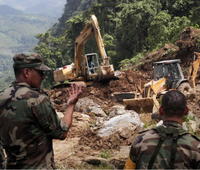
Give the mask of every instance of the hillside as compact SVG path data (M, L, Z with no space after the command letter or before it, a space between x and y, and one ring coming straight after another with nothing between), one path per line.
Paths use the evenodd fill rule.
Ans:
M27 14L19 10L14 9L8 6L2 5L0 5L0 54L1 62L0 69L0 90L6 84L10 82L9 76L12 77L14 76L11 73L12 68L12 64L11 57L16 53L32 51L33 47L36 45L38 40L35 37L37 34L42 33L48 30L53 23L56 22L55 18L46 17ZM6 67L3 66L6 65Z
M153 126L158 122L151 119L151 113L136 112L127 108L123 102L116 100L114 93L131 92L139 92L143 91L144 83L151 81L152 63L155 61L178 58L181 59L181 67L183 68L184 76L187 77L192 58L195 51L200 52L200 34L199 30L200 26L199 11L200 5L199 1L191 0L184 1L180 0L167 0L163 1L145 0L136 1L132 0L106 1L100 0L94 1L97 3L91 3L87 9L80 11L81 5L80 0L74 0L74 3L66 4L63 16L59 19L59 23L47 33L40 35L38 46L34 49L45 57L47 64L53 68L60 67L71 62L74 55L74 40L81 31L88 20L90 15L94 14L97 16L108 56L110 56L116 70L120 69L122 74L119 80L114 80L103 84L97 83L92 86L87 87L83 95L78 102L75 110L73 126L69 132L67 139L63 141L54 140L55 157L57 168L72 169L123 169L124 165L124 161L128 158L130 146L137 132ZM200 91L198 87L194 94L188 97L188 106L191 114L185 120L184 127L193 133L199 135L200 131L199 127L200 108L199 110L200 96ZM61 118L67 104L67 88L61 88L48 91L52 101ZM85 47L85 53L91 50L95 50L95 43L88 42ZM62 149L67 147L67 151ZM85 3L90 1L83 0Z
M147 129L155 126L157 122L151 119L151 113L147 113L129 108L121 100L117 100L115 93L120 94L124 92L131 92L137 94L144 91L144 84L148 82L152 79L152 63L156 61L167 59L181 59L181 65L185 77L187 77L189 68L194 52L200 52L200 35L199 2L194 0L167 0L163 1L145 0L106 0L69 0L65 6L64 13L59 20L58 24L54 25L49 31L38 35L39 42L34 50L42 55L45 59L45 64L47 64L52 68L60 67L64 65L72 62L74 54L74 40L83 28L92 13L97 16L104 41L107 53L115 67L115 69L118 74L118 79L103 83L95 82L85 89L76 106L73 116L73 124L65 140L54 140L53 144L55 156L56 168L61 169L123 169L125 161L129 155L130 146L138 131ZM184 124L186 129L195 134L200 134L200 120L200 90L197 86L195 93L187 96L190 115L185 119ZM63 117L67 104L68 92L68 88L54 88L47 91L59 117ZM96 44L89 40L85 48L85 53L92 50L96 51ZM5 70L9 71L5 62L0 70ZM8 56L4 61L9 62Z
M144 57L139 65L133 67L128 70L119 72L121 73L118 80L112 80L106 83L94 83L85 89L75 108L75 112L73 116L74 121L67 138L64 141L54 140L55 158L57 168L72 169L123 169L126 160L128 159L130 147L137 133L155 126L162 123L151 119L152 112L144 113L143 110L137 111L133 108L129 108L113 94L123 94L123 92L139 92L144 90L144 84L151 81L152 63L156 61L181 58L181 66L184 71L184 76L187 77L189 68L194 52L199 50L200 29L189 27L181 31L181 34L177 35L180 38L173 44L167 44ZM194 88L195 92L196 93L187 98L187 101L189 110L189 114L183 123L183 127L193 133L199 136L200 134L200 125L199 121L200 115L200 87L198 83L198 87ZM56 88L58 89L49 90L48 92L59 116L62 117L67 105L67 96L68 98L67 88ZM62 149L67 147L67 151Z
M133 64L149 53L161 47L166 43L174 43L178 38L179 33L186 27L192 26L197 28L200 27L199 11L200 1L191 0L187 1L171 1L169 0L165 1L143 0L137 1L129 0L109 1L97 0L93 1L89 0L69 0L65 6L63 15L59 19L58 24L54 25L47 34L40 35L38 44L36 48L37 52L42 54L45 58L50 67L56 68L69 63L73 60L74 52L74 42L86 23L89 19L91 14L95 14L98 20L103 38L107 54L110 58L116 69L122 68L127 65ZM85 53L91 52L97 52L96 44L89 40L85 45ZM48 51L48 55L44 54ZM59 54L58 56L54 54Z

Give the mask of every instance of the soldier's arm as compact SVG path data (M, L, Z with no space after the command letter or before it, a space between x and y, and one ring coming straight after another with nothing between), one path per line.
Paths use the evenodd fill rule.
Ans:
M31 98L27 101L33 114L37 120L37 122L43 130L47 135L48 136L54 139L65 139L67 135L68 130L72 123L72 117L74 109L74 107L78 99L78 98L82 91L82 88L81 88L74 85L69 89L69 94L68 105L63 119L59 119L57 115L55 110L51 104L49 99L47 95L41 94L35 98Z
M72 118L75 105L78 100L79 97L82 92L83 88L83 86L80 86L73 84L72 85L68 91L69 97L67 103L67 107L65 112L64 115L63 119L62 119L64 123L68 126L68 128L71 126L72 122Z

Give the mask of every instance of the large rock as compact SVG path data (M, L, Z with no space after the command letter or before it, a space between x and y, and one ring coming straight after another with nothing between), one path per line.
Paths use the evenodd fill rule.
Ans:
M125 110L125 106L123 105L117 104L119 105L115 105L111 107L108 111L109 115L109 118L111 118L118 115L122 115L127 113L127 110Z
M125 114L116 116L107 121L104 122L103 126L99 131L98 129L97 135L101 137L107 137L116 133L121 134L119 135L123 137L127 137L127 136L130 131L135 131L137 127L142 127L143 125L143 124L140 120L139 115L135 112L131 110L126 110L126 112Z
M96 116L101 117L105 117L106 115L106 113L102 110L101 106L96 103L91 99L87 97L86 97L79 99L79 100L76 105L75 110L79 112L82 112L86 114L90 113L94 113L95 115Z

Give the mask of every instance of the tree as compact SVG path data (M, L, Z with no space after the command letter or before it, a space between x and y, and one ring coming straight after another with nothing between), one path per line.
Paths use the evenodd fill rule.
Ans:
M145 40L148 34L148 28L154 16L160 11L161 5L159 1L151 0L142 0L144 1L139 1L125 5L122 11L121 18L121 25L122 26L118 27L116 38L117 36L117 51L118 57L116 62L118 62L116 64L121 60L125 58L130 58L135 55L139 52L146 48Z
M156 48L159 48L164 45L164 44L169 42L173 42L177 40L180 32L184 28L188 26L190 26L191 22L190 21L187 17L183 16L184 17L174 17L169 14L165 11L160 11L153 19L148 29L148 36L146 40L148 45L148 47L151 51L152 50Z

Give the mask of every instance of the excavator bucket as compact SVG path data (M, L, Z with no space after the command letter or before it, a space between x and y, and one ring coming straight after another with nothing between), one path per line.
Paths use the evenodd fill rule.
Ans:
M126 105L126 108L129 109L136 111L138 113L151 113L153 111L154 103L153 97L148 97L144 98L140 98L128 99L123 99L123 101Z
M100 66L101 74L100 73L98 79L101 80L110 80L115 79L114 72L114 70L113 65L110 65L106 66Z

